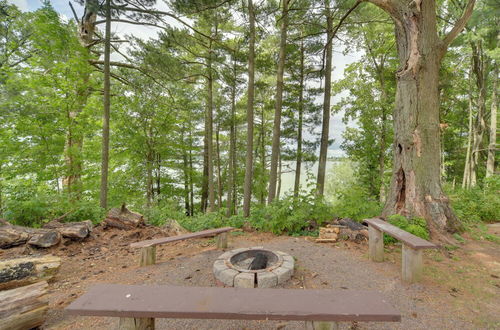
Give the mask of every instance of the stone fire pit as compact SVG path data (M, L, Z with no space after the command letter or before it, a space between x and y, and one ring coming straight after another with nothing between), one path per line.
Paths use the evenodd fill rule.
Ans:
M281 284L289 280L293 274L294 268L294 261L293 257L283 252L267 250L262 247L254 247L250 248L240 248L226 252L217 258L213 266L213 271L216 279L224 285L230 287L257 288L270 288ZM263 269L251 270L249 267L256 255L263 254L267 259L267 266Z

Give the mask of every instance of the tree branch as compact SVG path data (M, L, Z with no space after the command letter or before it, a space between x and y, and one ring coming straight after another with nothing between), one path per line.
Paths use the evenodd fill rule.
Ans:
M448 47L451 43L465 27L467 22L469 19L473 11L475 3L475 0L469 0L462 16L455 24L451 31L448 33L442 41L442 52L441 57L445 53Z

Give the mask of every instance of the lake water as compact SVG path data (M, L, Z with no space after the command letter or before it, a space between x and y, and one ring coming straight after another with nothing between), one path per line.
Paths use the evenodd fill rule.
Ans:
M295 179L295 169L296 163L293 161L284 161L282 165L282 172L281 179L282 181L280 194L283 196L286 192L293 192L294 185ZM301 177L300 184L303 189L307 188L307 184L313 183L315 186L317 176L318 166L319 162L303 162L301 168ZM325 181L327 181L330 174L333 166L340 163L340 161L334 160L327 160L326 169L326 176Z

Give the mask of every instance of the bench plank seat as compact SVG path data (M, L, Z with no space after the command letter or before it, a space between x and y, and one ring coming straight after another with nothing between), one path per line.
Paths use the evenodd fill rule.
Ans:
M69 305L66 310L70 315L101 316L128 318L169 318L214 319L267 320L342 321L370 321L397 322L401 320L400 313L391 306L380 293L369 291L337 290L258 289L207 287L187 287L156 285L138 285L98 284Z
M365 219L364 222L373 227L403 242L412 248L416 250L423 249L438 248L436 245L412 234L405 231L387 222L377 218L370 219Z
M148 240L137 242L130 244L130 247L134 248L138 248L149 247L167 243L188 239L193 238L198 238L212 236L226 232L231 231L234 227L224 227L222 228L212 229L191 233L161 238Z

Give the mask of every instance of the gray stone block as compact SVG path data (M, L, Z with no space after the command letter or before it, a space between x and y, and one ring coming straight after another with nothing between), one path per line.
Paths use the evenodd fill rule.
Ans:
M276 274L272 272L260 272L262 273L257 273L257 287L260 288L269 288L274 287L276 286L278 282L278 278Z
M227 286L233 286L234 284L234 280L235 276L239 274L238 272L232 269L228 269L221 271L218 276L218 279Z
M254 288L254 285L255 277L254 273L240 273L234 277L234 287L247 288Z
M213 272L216 277L218 277L218 274L223 271L227 269L229 269L223 260L216 260L213 265Z
M278 284L280 284L284 283L290 279L293 273L293 269L283 267L279 267L279 268L273 270L272 272L277 275L278 280Z

